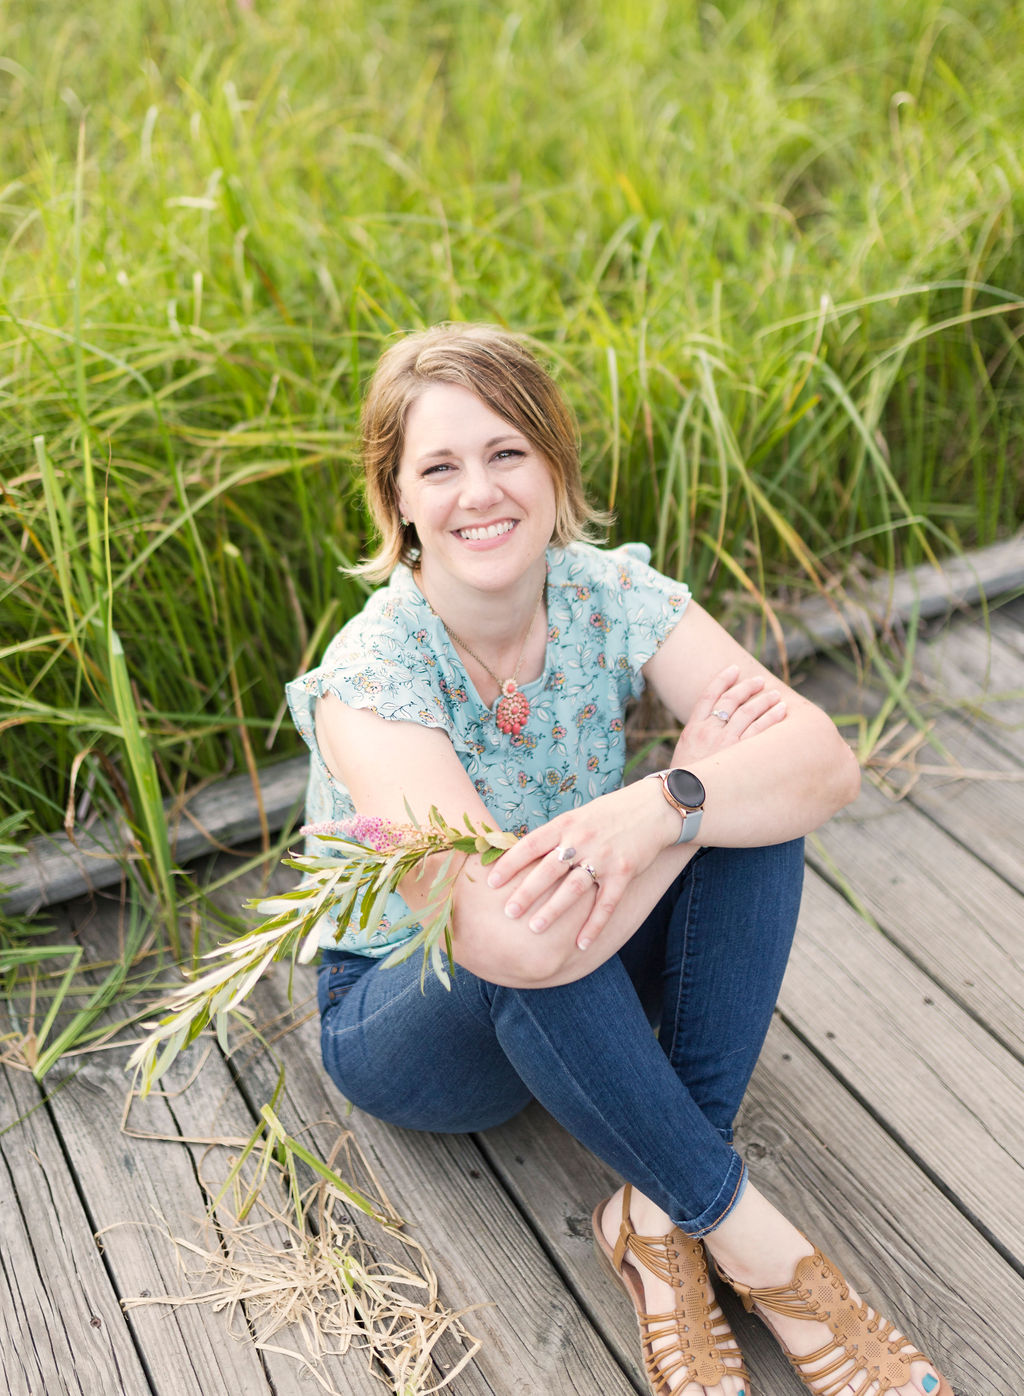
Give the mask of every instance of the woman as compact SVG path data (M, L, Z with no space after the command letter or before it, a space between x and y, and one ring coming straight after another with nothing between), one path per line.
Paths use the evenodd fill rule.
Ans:
M307 816L314 821L367 813L402 823L436 805L454 825L466 815L524 835L489 871L470 857L455 884L453 985L448 991L413 960L382 970L378 960L412 931L391 926L431 902L431 869L404 884L375 936L326 924L320 986L324 1063L342 1093L362 1109L404 1127L441 1131L481 1130L509 1118L534 1097L627 1182L594 1211L595 1240L635 1307L653 1396L752 1396L739 1349L710 1288L707 1257L772 1329L815 1396L953 1396L926 1358L851 1295L833 1266L756 1190L732 1144L732 1124L767 1030L795 927L802 874L802 838L857 794L857 763L826 714L774 679L689 597L686 587L654 573L635 549L601 550L582 541L597 517L584 501L573 420L555 385L518 339L487 326L454 325L414 334L390 347L379 362L362 415L368 500L383 541L367 573L390 580L330 645L323 664L288 687L293 714L313 753ZM682 725L669 770L623 787L623 707L648 684Z

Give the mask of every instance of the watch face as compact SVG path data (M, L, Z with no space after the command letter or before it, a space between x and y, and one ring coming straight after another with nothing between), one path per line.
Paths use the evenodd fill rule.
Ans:
M706 795L702 782L691 772L679 768L670 770L666 778L666 786L673 798L680 804L690 809L700 808L704 803Z

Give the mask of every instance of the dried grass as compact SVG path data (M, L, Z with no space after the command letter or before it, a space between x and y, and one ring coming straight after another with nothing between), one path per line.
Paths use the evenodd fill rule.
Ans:
M233 1337L298 1362L325 1392L345 1396L351 1387L342 1381L335 1359L354 1350L364 1355L370 1373L397 1396L423 1396L446 1389L482 1346L465 1327L462 1319L481 1304L457 1311L447 1308L439 1298L437 1277L423 1247L404 1232L404 1223L394 1210L353 1137L343 1133L328 1160L372 1198L383 1223L358 1222L374 1228L371 1240L361 1234L344 1198L326 1181L318 1181L300 1195L297 1209L291 1199L289 1169L274 1161L253 1196L254 1179L235 1171L235 1160L227 1159L231 1204L224 1198L224 1178L201 1177L214 1208L197 1241L175 1236L163 1220L160 1229L174 1246L192 1285L189 1293L124 1299L126 1310L145 1305L207 1305L226 1316Z

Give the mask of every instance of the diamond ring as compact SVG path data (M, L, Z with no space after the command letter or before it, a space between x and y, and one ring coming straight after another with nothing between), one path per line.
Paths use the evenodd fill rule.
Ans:
M711 715L717 718L724 723L726 723L730 720L731 714L725 709L720 708L713 710Z
M595 887L599 886L599 879L594 867L588 862L584 861L577 865L590 876Z

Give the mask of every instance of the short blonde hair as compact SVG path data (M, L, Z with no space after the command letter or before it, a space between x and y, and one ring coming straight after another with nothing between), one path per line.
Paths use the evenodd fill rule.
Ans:
M488 324L447 323L408 335L389 347L380 357L367 391L361 415L362 456L367 504L381 539L375 552L355 570L373 580L385 580L399 562L412 563L419 545L414 525L401 525L396 478L404 445L406 415L411 404L433 383L446 383L465 387L527 438L549 465L556 496L556 520L552 541L560 546L575 540L596 540L595 527L607 524L608 518L585 500L580 464L578 431L573 413L557 385L519 337Z

